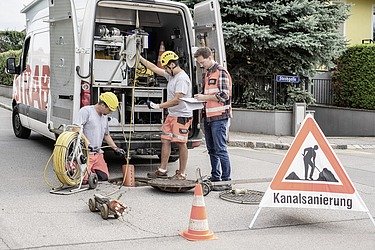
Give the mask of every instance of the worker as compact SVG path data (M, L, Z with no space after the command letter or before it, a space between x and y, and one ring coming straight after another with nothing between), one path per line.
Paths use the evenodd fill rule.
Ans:
M304 149L303 156L305 171L305 180L308 180L308 173L309 167L310 165L311 169L309 177L310 180L313 180L314 169L316 168L316 162L315 164L316 156L316 152L318 149L319 148L318 145L314 145L314 147L309 147Z
M183 69L179 66L178 55L172 51L165 51L160 57L162 69L158 67L141 56L140 61L143 65L155 73L166 78L168 80L167 93L167 102L157 104L149 101L149 108L154 109L168 109L168 114L162 126L162 131L161 140L162 144L161 153L161 163L159 168L153 173L149 173L147 177L154 178L160 177L164 178L168 177L167 172L167 165L171 151L171 143L177 143L179 150L179 168L171 179L186 180L186 168L188 157L187 140L188 138L189 128L192 122L192 110L188 109L185 104L180 98L185 97L192 97L192 85L189 77Z
M109 135L108 120L107 115L116 110L119 103L116 95L111 92L104 92L99 97L99 101L94 105L85 106L80 109L77 117L74 121L74 125L82 126L84 136L86 137L89 150L89 156L88 173L96 173L99 181L107 181L109 177L109 173L107 164L104 159L104 152L101 148L104 139L108 146L114 150L116 154L123 156L125 155L125 151L121 148L117 147L110 134ZM84 179L84 182L87 182L87 174Z
M220 65L213 59L212 52L208 47L201 47L194 54L197 63L206 71L203 77L203 92L194 96L197 100L205 101L202 113L206 145L210 159L211 165L211 175L210 179L212 182L225 181L231 181L231 166L227 148L227 133L228 121L232 116L231 104L232 86L232 82L230 74ZM225 185L215 185L213 191L219 191L231 189L230 183Z

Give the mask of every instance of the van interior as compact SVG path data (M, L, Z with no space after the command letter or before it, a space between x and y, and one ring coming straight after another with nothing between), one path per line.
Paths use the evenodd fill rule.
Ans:
M178 54L180 65L192 79L192 63L189 56L191 47L187 30L185 17L182 11L175 7L161 6L157 8L153 8L146 5L134 6L128 3L121 2L101 1L97 7L95 22L95 31L93 51L93 97L95 102L101 92L112 91L117 95L120 102L120 109L112 114L110 124L112 130L149 131L160 131L160 127L166 115L166 110L150 110L147 105L147 100L160 103L166 100L166 93L167 83L165 78L156 75L151 71L146 69L142 64L138 64L135 50L139 50L142 56L153 63L158 64L158 57L165 50L172 50ZM126 55L121 52L126 51Z

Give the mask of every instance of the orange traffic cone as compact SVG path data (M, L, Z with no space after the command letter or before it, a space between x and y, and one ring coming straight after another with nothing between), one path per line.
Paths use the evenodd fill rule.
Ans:
M165 52L165 48L164 43L162 40L159 48L159 53L157 62L157 66L160 68L163 68L161 64L161 55Z
M134 165L126 164L124 165L122 165L123 181L122 185L123 184L125 186L134 187L135 185L134 167Z
M216 239L217 238L212 231L209 230L207 216L205 208L205 204L203 194L202 188L201 184L197 183L194 190L194 198L191 211L190 217L189 226L188 230L181 232L180 235L186 239L191 241L206 240Z

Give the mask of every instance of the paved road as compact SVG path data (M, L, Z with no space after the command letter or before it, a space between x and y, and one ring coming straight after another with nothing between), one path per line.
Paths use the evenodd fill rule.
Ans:
M53 249L147 249L153 248L178 249L250 249L289 249L293 248L316 249L375 249L375 228L365 213L307 209L293 209L263 208L252 230L248 228L258 206L228 202L219 198L219 193L213 192L205 197L206 208L210 228L219 239L211 241L190 242L177 235L181 231L187 229L194 191L174 194L161 192L147 186L133 188L123 187L115 195L121 195L120 200L129 207L128 213L121 219L102 220L99 214L92 213L88 210L87 201L94 193L107 194L119 189L117 186L102 182L97 189L67 196L49 194L50 189L44 182L43 171L53 149L53 142L34 133L29 140L22 140L14 137L10 122L11 111L0 109L1 186L0 191L0 249L20 249L24 248ZM234 179L255 178L272 178L286 151L269 149L230 148ZM354 150L349 149L336 151L358 191L373 215L375 214L375 150ZM198 166L205 173L209 172L208 158L204 146L190 151L188 176L193 178L195 170ZM156 167L150 160L136 167L136 176L142 176ZM252 190L265 191L269 183L235 185L239 188L247 188ZM112 177L120 176L121 161L112 160L110 164ZM49 167L47 177L52 182L54 175ZM177 163L169 165L172 173L177 167Z

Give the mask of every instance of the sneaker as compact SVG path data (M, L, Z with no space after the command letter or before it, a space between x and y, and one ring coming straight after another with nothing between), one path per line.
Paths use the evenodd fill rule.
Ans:
M175 175L171 177L171 179L176 180L186 180L186 174L182 175L184 174L181 174L179 170L176 170L176 174Z
M230 184L225 184L221 185L214 185L212 188L213 191L221 191L232 190L232 185Z
M222 180L218 179L213 179L212 176L210 176L206 178L208 179L208 180L212 182L218 182Z
M160 170L158 168L156 171L151 173L147 173L147 177L150 178L168 178L167 172L158 171Z

